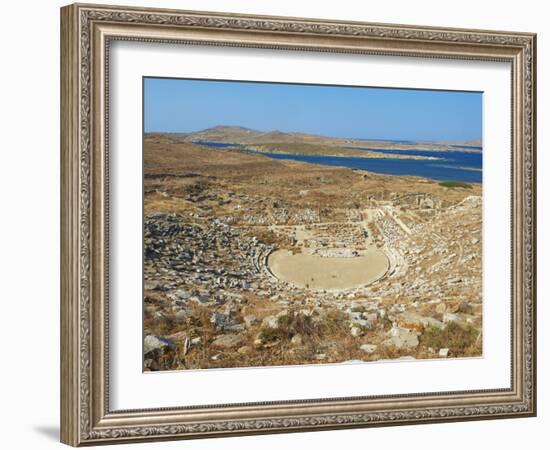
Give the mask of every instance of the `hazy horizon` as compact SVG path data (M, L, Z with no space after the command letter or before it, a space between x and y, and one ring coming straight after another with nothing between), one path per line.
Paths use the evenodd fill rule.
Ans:
M482 140L482 92L445 91L370 87L311 85L281 83L175 79L144 77L144 132L149 133L190 133L221 126L247 128L262 132L278 131L290 133L303 133L340 138L372 140L426 142L462 142Z
M206 128L198 129L186 131L182 130L171 131L155 130L149 130L144 132L147 134L191 134L218 128L240 128L263 133L275 132L288 133L296 133L312 135L328 138L351 139L357 140L374 141L403 142L402 143L408 142L417 143L440 143L444 141L420 139L422 140L412 140L410 139L406 140L400 139L380 138L358 137L350 137L332 136L327 134L315 133L309 133L298 131L292 131L276 129L260 130L242 126L240 125L229 125L219 124ZM445 140L451 143L455 142L481 142L481 139L469 139L465 140Z

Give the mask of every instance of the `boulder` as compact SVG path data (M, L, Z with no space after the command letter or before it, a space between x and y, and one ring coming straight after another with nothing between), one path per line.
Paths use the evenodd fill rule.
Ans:
M186 290L176 290L172 292L171 291L171 296L172 296L179 300L186 300L190 298L192 293Z
M194 295L189 297L189 300L199 304L205 304L209 303L212 299L209 295L205 294L197 294L199 295Z
M278 318L284 317L289 315L289 311L286 309L284 309L280 311L276 314L277 319Z
M233 304L228 304L230 305L227 305L223 313L230 318L233 317L235 317L237 314L237 310Z
M246 327L250 327L256 324L258 321L257 317L254 315L250 314L243 317L243 319L246 326Z
M351 322L350 326L353 327L359 327L370 328L372 327L368 320L366 319L361 318L359 319L353 319Z
M279 318L275 316L271 315L264 318L262 322L262 327L264 328L275 329L279 328Z
M215 312L211 314L210 318L210 322L214 325L216 329L223 329L227 322L229 318L228 315L227 315L223 313Z
M365 313L364 316L368 322L373 323L377 322L378 320L378 315L375 313Z
M443 317L443 321L444 323L451 322L455 322L459 320L459 318L457 314L451 313L445 313Z
M363 336L364 332L360 327L356 326L352 326L350 330L351 335L354 337L359 337Z
M364 352L370 354L376 351L377 347L377 345L371 344L364 344L360 346L360 349Z
M255 346L259 346L263 345L265 341L262 333L260 332L261 333L257 333L257 334L255 337L254 342L253 342Z
M350 312L350 327L354 327L365 328L369 329L373 328L373 324L369 322L369 321L363 313L356 312L352 312L351 314Z
M217 336L213 342L213 345L216 346L226 348L230 348L234 347L238 345L243 341L243 336L236 334L225 334Z
M187 310L183 309L181 309L175 313L175 318L178 320L183 320L191 316L191 312Z
M419 345L419 341L417 335L413 330L397 327L393 327L388 333L390 337L383 342L384 345L389 346L393 346L399 349L408 349L417 347Z
M418 314L414 313L403 313L399 318L400 326L403 328L418 328L420 329L430 327L442 328L444 323L434 318L427 316L422 316Z
M159 366L155 360L149 358L144 360L144 370L155 371L159 370L160 369Z
M155 290L159 289L159 284L155 282L147 281L148 282L144 282L143 289L146 290Z
M144 357L146 359L151 359L156 360L164 353L168 350L177 351L177 347L175 343L169 339L163 337L151 335L147 335L144 340L144 347L143 345Z
M233 321L226 322L225 326L222 328L226 331L237 332L243 332L246 328L244 324L240 323L238 323L232 320Z

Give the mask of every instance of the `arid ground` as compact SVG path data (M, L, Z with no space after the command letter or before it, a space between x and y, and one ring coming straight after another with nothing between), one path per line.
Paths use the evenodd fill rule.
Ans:
M403 358L412 359L476 356L482 355L482 193L480 184L443 183L418 177L382 175L360 170L270 158L262 154L262 149L306 152L309 146L322 146L324 154L335 155L342 143L306 141L290 145L280 136L270 136L246 153L237 148L213 148L195 143L202 138L162 134L146 134L144 142L144 370L169 370L368 361ZM281 144L268 143L280 138Z

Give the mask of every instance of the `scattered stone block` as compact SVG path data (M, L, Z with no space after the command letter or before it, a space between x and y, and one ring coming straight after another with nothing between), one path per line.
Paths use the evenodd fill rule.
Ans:
M213 342L214 346L229 348L235 347L243 341L243 336L236 334L227 334L223 335L220 335L215 338Z
M292 337L291 342L291 344L298 346L302 345L303 341L303 339L301 335L300 334L296 334Z
M368 354L370 354L375 352L378 346L373 344L364 344L360 346L360 349L364 352Z
M459 320L459 316L453 313L445 313L443 317L443 322L446 323L451 322L455 322Z
M387 346L393 346L399 349L408 349L417 347L419 345L419 341L417 335L413 330L402 328L396 326L391 329L388 333L390 337L382 342Z

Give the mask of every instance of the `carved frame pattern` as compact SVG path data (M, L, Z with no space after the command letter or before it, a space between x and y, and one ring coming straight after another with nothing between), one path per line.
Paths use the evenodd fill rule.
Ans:
M72 5L62 9L62 96L62 172L62 201L68 203L62 214L62 238L65 242L62 252L62 275L72 279L62 283L62 441L72 445L95 444L169 438L183 438L276 432L306 431L334 428L528 416L534 415L536 410L535 293L535 60L536 42L534 34L528 34L357 23L341 23L317 20L206 13L83 5ZM518 372L521 376L515 398L484 402L483 396L469 405L449 403L419 408L397 407L354 413L306 412L315 402L286 402L306 406L304 412L295 416L269 410L271 417L230 418L223 420L182 420L185 409L169 411L150 411L151 420L135 422L132 414L117 423L117 412L109 412L106 361L94 371L94 360L108 350L97 348L98 342L105 344L106 336L98 336L94 306L94 257L99 239L94 230L94 212L97 166L93 163L94 127L98 127L94 109L94 92L98 87L93 65L97 42L104 44L102 56L108 61L108 43L113 39L193 43L189 38L152 37L141 31L110 36L106 32L103 40L94 41L100 33L93 28L99 24L163 28L207 31L211 30L236 31L239 37L197 41L203 44L361 53L510 61L515 64L513 93L522 97L520 117L513 127L515 162L519 164L513 216L519 233L521 254L515 256L515 268L522 283L517 289L521 308L515 312L522 320L515 332L516 340L521 337ZM312 43L318 36L338 39L334 47L300 43L299 36L307 36ZM266 33L270 36L280 36L281 42L245 42L241 38L243 32L253 37ZM349 41L367 38L366 45L354 48ZM106 320L108 305L100 305L99 310ZM391 48L378 47L377 42L390 42ZM137 411L141 420L148 411ZM288 42L296 37L296 44Z

